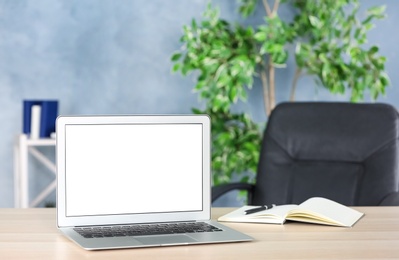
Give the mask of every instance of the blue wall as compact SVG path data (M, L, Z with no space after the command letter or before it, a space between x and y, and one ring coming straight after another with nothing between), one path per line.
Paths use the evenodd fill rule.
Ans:
M60 103L60 114L109 114L150 113L190 113L191 107L201 106L196 95L192 93L195 78L170 74L172 64L169 60L172 53L180 47L179 39L181 35L183 25L188 24L193 17L199 18L209 0L151 0L0 0L0 179L0 207L13 207L13 138L22 131L22 100L27 99L58 99ZM378 101L390 103L399 108L399 96L397 67L398 51L398 37L397 33L399 2L394 0L380 0L377 4L387 4L388 18L378 23L376 28L370 32L369 42L379 45L382 53L388 57L387 70L393 85L387 90L387 97L383 97ZM347 100L347 97L333 96L322 90L316 91L312 79L304 78L300 80L297 95L297 100ZM252 89L248 104L239 104L235 109L248 111L257 122L265 121L261 96L261 88L258 84ZM293 66L287 68L277 72L278 91L277 96L278 101L286 101L293 73ZM39 188L51 181L51 174L32 162L31 195L37 194ZM212 1L221 7L223 17L231 21L240 19L236 11L236 1L228 0ZM258 9L255 17L244 22L255 23L262 21L263 9ZM378 1L362 0L362 4L365 9ZM289 15L289 10L282 9L282 13Z

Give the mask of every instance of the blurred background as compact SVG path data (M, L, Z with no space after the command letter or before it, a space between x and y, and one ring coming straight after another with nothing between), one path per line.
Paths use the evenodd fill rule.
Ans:
M180 49L182 45L179 40L182 35L183 25L190 23L192 18L201 19L209 0L176 0L172 1L158 0L147 1L142 0L0 0L0 207L14 207L13 146L16 136L22 132L22 102L27 99L54 99L59 101L59 114L67 115L84 114L184 114L191 113L191 108L204 106L193 89L195 85L195 75L185 77L178 73L171 73L173 64L170 60L172 54ZM397 27L399 23L399 0L361 0L361 9L366 9L376 4L386 6L387 18L376 22L376 27L368 33L368 43L379 46L381 55L387 56L386 69L391 81L385 96L381 96L377 101L391 104L399 109L398 41ZM325 90L314 87L313 79L304 77L299 80L296 97L297 101L349 101L349 95L333 95ZM232 109L247 112L255 122L264 123L267 119L264 112L260 80L255 80L254 88L250 90L247 103L239 102ZM236 21L242 24L257 24L263 21L264 10L256 9L254 15L244 20L237 12L238 5L235 0L212 0L213 5L220 7L222 18L232 22ZM34 196L41 189L51 182L53 177L47 170L31 159L30 166L30 193ZM294 73L292 65L278 70L276 76L279 86L276 96L277 103L288 100L290 86ZM282 9L280 15L290 15L289 10ZM54 192L46 201L55 201ZM54 157L53 153L50 149L44 153ZM294 62L290 56L288 63Z

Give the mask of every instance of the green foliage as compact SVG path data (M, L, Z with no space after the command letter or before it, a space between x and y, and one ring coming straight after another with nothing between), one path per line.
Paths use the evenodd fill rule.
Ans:
M183 26L184 34L181 39L186 48L184 51L175 53L172 57L172 61L176 62L173 68L174 72L180 70L184 76L191 71L198 71L197 83L194 89L199 93L200 97L207 100L209 106L214 113L219 111L226 113L229 111L232 103L236 103L239 99L246 100L247 94L244 87L252 88L255 72L256 63L260 61L260 56L257 52L253 29L251 27L245 28L239 25L232 26L226 21L219 18L219 9L212 9L210 5L204 15L205 19L198 26L196 20L193 20L191 26Z
M191 72L197 77L194 89L205 102L207 107L203 110L193 109L197 113L208 113L212 119L212 160L213 180L215 185L230 182L233 174L238 174L244 182L251 181L256 171L259 154L261 137L259 127L245 114L233 114L230 107L239 100L246 101L248 91L253 85L254 77L260 75L264 91L266 113L270 112L275 103L275 95L274 68L284 68L289 55L288 46L295 46L295 58L297 67L292 86L292 93L295 92L297 79L303 73L313 76L318 84L324 87L334 94L343 94L350 91L352 102L362 101L367 92L373 100L385 93L385 89L389 84L389 79L384 70L386 58L378 54L378 46L364 47L367 40L367 33L373 26L372 21L384 18L385 7L374 7L369 9L362 20L358 18L359 0L325 0L321 1L305 0L275 0L272 9L267 0L239 0L238 10L243 17L253 14L259 3L263 4L266 13L263 24L255 27L232 24L220 18L220 11L209 4L201 21L192 20L191 24L183 27L182 49L172 55L171 59L174 63L173 72L180 71L184 76ZM289 21L279 18L278 9L280 4L290 5L294 10L295 17Z
M356 102L363 101L365 92L369 91L372 99L377 99L380 94L384 94L390 80L384 71L385 57L378 56L378 47L372 46L368 48L362 47L367 41L367 31L373 27L372 20L384 18L384 7L375 7L368 10L364 20L359 20L356 15L359 9L358 1L337 0L313 1L291 1L299 11L294 20L293 27L297 33L298 40L295 53L297 65L301 70L305 70L308 74L316 76L320 85L325 87L332 93L343 94L347 91L351 91L351 101Z
M199 93L200 97L206 100L206 107L204 111L194 109L194 113L205 113L211 116L212 122L212 160L213 182L216 185L230 182L233 175L242 173L240 181L247 182L255 173L258 160L261 136L259 128L246 114L234 114L230 112L231 106L239 100L245 101L247 97L246 88L251 88L254 80L256 66L261 60L254 37L254 32L251 27L245 28L239 25L231 25L226 21L219 18L219 10L208 5L208 9L204 14L204 20L199 23L193 19L191 26L183 26L184 33L181 39L186 49L173 55L171 59L175 62L173 71L181 71L184 76L193 71L198 72L197 83L193 90Z
M229 183L235 174L239 174L239 181L244 182L253 182L257 167L260 150L259 149L261 140L261 136L259 126L252 121L249 116L243 113L239 114L216 112L209 108L203 111L194 108L194 113L210 115L212 126L212 160L213 182L216 185L224 183Z
M251 88L254 80L256 63L260 61L260 56L257 52L253 29L251 27L245 28L239 25L232 26L226 21L219 18L219 9L214 9L209 5L207 10L204 14L204 20L199 23L193 19L191 26L183 26L184 33L181 39L185 46L186 50L173 54L172 59L175 63L173 71L181 70L183 76L192 71L198 72L197 83L193 90L199 93L200 97L206 100L206 107L204 111L194 109L194 113L205 113L211 116L212 122L212 159L213 181L215 185L229 182L235 173L246 173L241 177L241 181L246 182L255 174L259 155L259 145L261 138L259 127L251 121L247 114L234 114L230 112L231 105L240 100L246 100L247 96L246 88Z
M239 0L239 12L242 16L246 18L247 17L251 15L254 11L256 7L258 0Z
M286 48L287 43L292 42L294 34L293 30L288 24L283 22L278 16L274 16L270 17L266 17L265 20L266 24L259 26L258 30L254 36L257 41L261 44L259 51L260 55L269 55L272 64L277 67L283 67L288 57L288 51L284 48Z

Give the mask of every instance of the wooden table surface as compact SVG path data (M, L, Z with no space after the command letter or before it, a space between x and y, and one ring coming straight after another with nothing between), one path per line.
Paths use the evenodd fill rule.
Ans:
M160 247L140 249L107 250L99 251L85 251L59 233L56 227L56 218L55 209L0 209L0 259L38 259L42 260L51 259L105 259L109 260L124 259L239 259L247 260L252 259L399 259L399 207L357 207L356 209L367 214L352 228L342 228L291 222L284 225L223 223L229 226L252 236L255 240L251 242L167 247ZM215 208L212 212L213 219L232 210L228 208Z

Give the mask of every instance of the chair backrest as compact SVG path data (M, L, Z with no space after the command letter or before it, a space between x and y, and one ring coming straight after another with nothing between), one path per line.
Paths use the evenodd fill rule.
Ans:
M293 203L298 204L311 197L317 196L326 197L348 206L371 206L378 205L390 194L398 191L399 121L397 109L387 104L366 104L314 102L281 103L273 111L270 117L264 134L256 185L253 196L254 205L270 203L283 204Z

